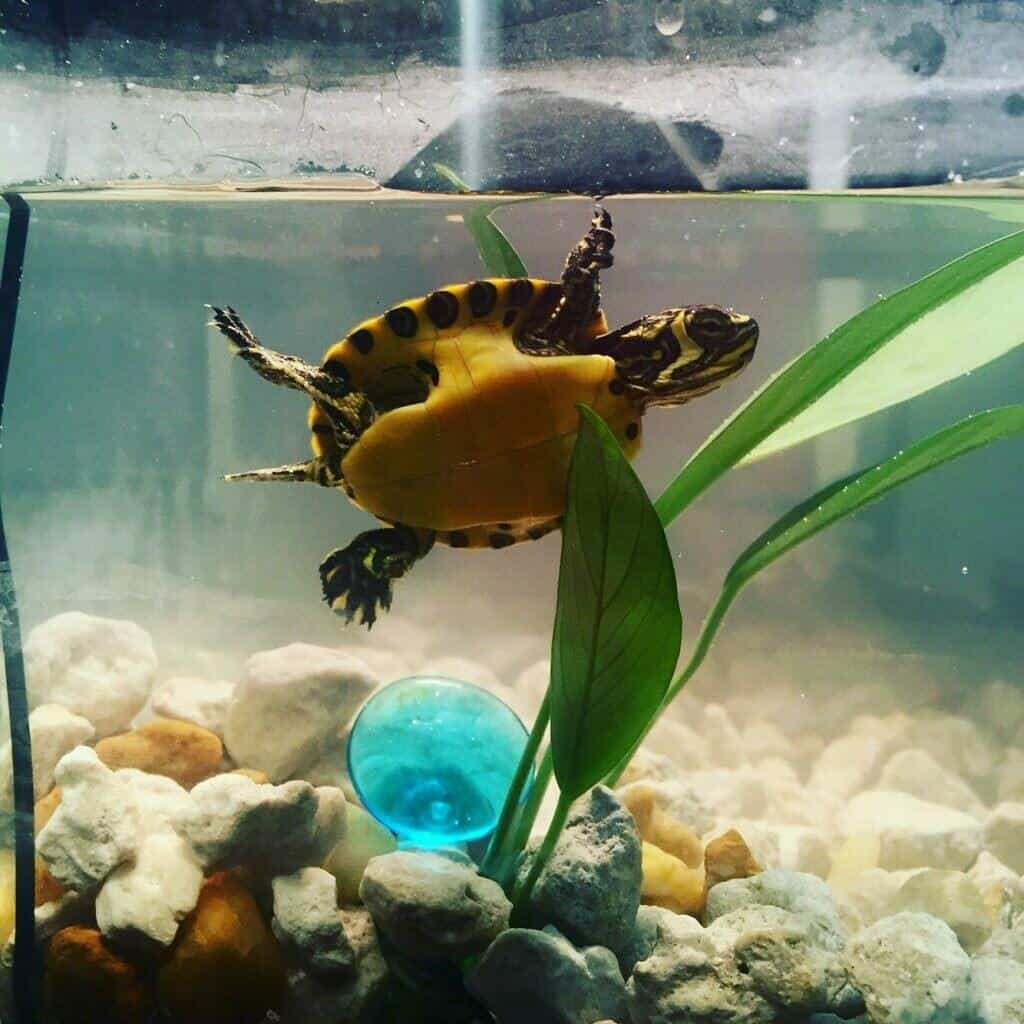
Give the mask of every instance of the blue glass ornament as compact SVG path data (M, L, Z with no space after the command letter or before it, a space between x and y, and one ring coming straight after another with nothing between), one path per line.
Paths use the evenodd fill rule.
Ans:
M487 836L496 826L504 800L527 740L527 729L513 711L497 697L474 685L437 676L416 676L396 681L378 691L365 705L351 728L348 747L349 772L354 786L366 809L408 845L431 847L467 842Z

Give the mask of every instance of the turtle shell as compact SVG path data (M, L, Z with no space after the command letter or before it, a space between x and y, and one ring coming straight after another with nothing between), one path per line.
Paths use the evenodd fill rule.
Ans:
M377 318L361 323L326 353L324 364L370 397L381 414L343 458L342 469L350 499L382 520L437 531L437 540L457 546L500 546L548 532L563 512L568 467L578 423L577 402L586 402L608 423L630 456L638 449L640 409L626 397L612 358L598 354L542 356L520 353L514 338L525 326L545 319L562 297L560 284L536 279L488 279L445 287L426 296L404 302ZM327 455L335 443L327 418L313 405L309 416L314 454ZM608 330L600 310L583 333L583 342Z

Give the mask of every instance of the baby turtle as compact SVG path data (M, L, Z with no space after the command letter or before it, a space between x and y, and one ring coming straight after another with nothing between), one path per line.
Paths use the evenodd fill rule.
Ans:
M264 348L231 307L213 308L213 323L228 339L236 353L266 380L307 393L313 402L308 416L314 457L301 463L229 475L228 480L305 481L343 490L352 501L388 526L364 532L327 556L319 568L325 601L349 622L357 613L368 627L392 601L392 584L439 542L458 548L501 548L557 530L564 510L568 467L578 423L577 402L585 402L605 420L631 458L640 446L640 419L648 406L683 404L718 387L750 363L759 333L753 318L712 305L690 305L647 316L610 332L600 305L598 272L613 265L611 216L598 204L588 234L569 254L560 283L534 279L486 279L446 286L361 323L328 350L321 367Z

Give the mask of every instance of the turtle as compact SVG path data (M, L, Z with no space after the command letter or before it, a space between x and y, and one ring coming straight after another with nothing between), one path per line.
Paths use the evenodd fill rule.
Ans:
M313 456L302 462L227 475L226 480L310 482L338 490L382 523L326 556L319 568L324 601L350 623L356 615L367 628L392 604L392 586L439 543L460 549L499 549L544 536L560 527L565 504L568 469L579 420L578 403L588 404L614 432L628 458L636 454L641 440L641 417L650 406L683 404L709 392L741 371L753 357L760 329L752 317L717 305L695 304L670 308L610 331L601 307L599 274L612 266L615 238L609 212L597 201L588 232L568 255L559 281L528 278L487 278L444 286L424 296L400 302L377 317L363 321L328 349L320 366L265 348L232 308L211 306L212 320L237 355L266 380L305 393L312 401L308 416Z

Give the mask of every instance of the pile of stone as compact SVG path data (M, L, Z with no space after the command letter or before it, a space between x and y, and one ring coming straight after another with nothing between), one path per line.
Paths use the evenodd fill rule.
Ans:
M261 1024L269 1009L287 1024L323 1020L371 1023L383 1007L403 1021L429 1005L434 1019L495 1019L500 1023L741 1024L852 1019L882 1024L1021 1024L1024 1006L1024 697L1016 686L997 681L975 693L968 717L951 713L921 686L914 708L893 708L894 682L863 684L803 712L784 682L726 706L683 698L683 714L659 724L614 791L599 786L579 800L527 907L518 907L460 851L406 851L355 802L344 768L345 733L355 711L377 685L417 668L463 678L493 690L528 718L547 686L548 664L532 664L507 686L494 670L454 655L431 662L404 649L335 650L299 644L253 655L237 682L161 677L152 641L137 625L70 613L37 626L26 643L37 802L36 932L43 954L47 1022L149 1024L158 1008L173 1024ZM0 990L9 987L13 915L12 853L0 850ZM0 750L0 799L10 805L9 751ZM528 872L537 837L518 868Z

